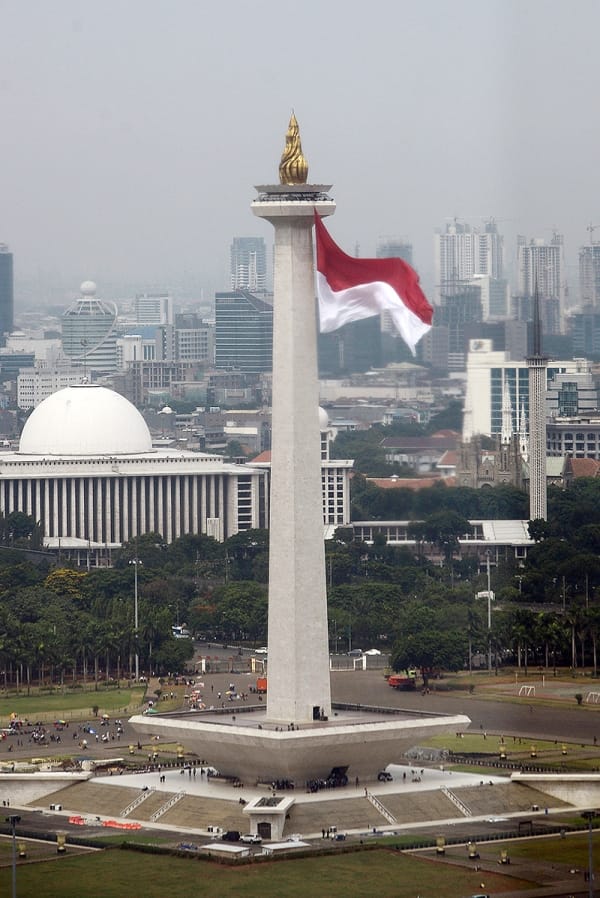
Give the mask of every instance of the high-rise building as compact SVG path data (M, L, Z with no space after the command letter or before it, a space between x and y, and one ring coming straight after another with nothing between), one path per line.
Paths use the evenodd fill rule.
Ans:
M267 288L267 275L266 250L264 238L260 237L235 237L232 242L230 251L231 261L231 290L246 290L253 293L264 292Z
M115 304L103 301L96 297L96 284L91 281L84 281L81 286L81 297L66 310L62 317L62 335L63 351L71 360L80 364L87 370L98 372L112 372L116 370L117 362L116 339L117 308Z
M581 247L579 253L579 274L580 294L581 304L584 306L591 305L596 307L600 307L600 243L591 243Z
M503 405L507 389L513 416L513 432L517 432L522 415L530 421L529 374L527 361L513 361L505 351L494 351L491 339L472 339L469 344L467 363L467 381L463 430L463 441L468 442L476 435L501 436L503 428ZM544 387L551 390L558 375L575 375L581 372L581 360L552 361L544 370L545 378ZM561 383L575 379L570 377L561 379Z
M468 281L478 275L487 275L495 279L503 279L503 238L498 232L495 220L491 219L486 222L484 230L456 220L447 225L444 232L434 234L436 299L437 302L446 292L455 293L457 283Z
M446 293L442 296L441 304L436 310L436 324L448 327L448 362L449 370L465 370L467 346L466 342L465 329L469 324L482 321L481 290L477 282L465 282L458 283L452 288L448 285Z
M336 377L347 374L364 372L372 368L380 367L382 363L382 329L378 315L348 323L334 332L318 334L318 363L320 376Z
M136 295L134 305L135 321L141 325L168 325L173 323L173 298L168 294L149 294L145 293Z
M272 367L273 339L273 305L245 290L237 290L230 292L215 293L215 364L217 368L232 368L251 373L270 371Z
M200 362L212 366L214 362L214 348L215 332L213 326L202 322L195 327L182 327L171 325L164 325L157 328L155 340L156 346L156 359L160 361L191 361Z
M6 244L0 243L0 345L5 345L5 335L13 330L14 314L13 258L12 254Z
M564 311L565 292L563 236L555 232L549 244L542 238L534 238L529 241L523 236L517 237L518 259L518 293L522 296L533 297L537 291L540 301L541 324L544 334L556 334L562 332L562 318Z
M377 244L376 253L376 258L398 258L402 259L410 265L413 266L413 248L411 243L406 238L397 238L396 237L380 237ZM399 336L398 332L393 322L389 311L385 310L380 316L382 333L391 335L395 337Z
M376 258L388 258L393 257L402 259L412 266L413 264L413 245L405 238L399 238L386 236L378 238L376 253Z
M568 320L570 333L572 338L573 352L576 356L596 359L600 358L600 306L586 305L583 309L570 315Z

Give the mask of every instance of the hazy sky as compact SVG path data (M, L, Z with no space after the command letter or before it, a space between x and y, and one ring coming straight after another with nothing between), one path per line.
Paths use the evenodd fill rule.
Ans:
M271 243L272 229L250 213L254 184L275 183L290 110L297 112L311 182L331 183L338 210L328 227L344 250L372 256L379 235L406 235L414 244L414 260L428 291L433 283L433 231L455 215L474 224L495 215L512 256L516 233L551 238L553 226L565 234L570 289L576 289L577 247L588 239L587 224L600 225L600 128L597 93L600 82L600 4L595 0L374 0L251 0L102 0L0 0L0 241L11 245L21 297L35 289L44 300L56 286L76 288L82 279L93 278L104 296L148 286L209 292L228 287L229 245L233 236L262 235Z

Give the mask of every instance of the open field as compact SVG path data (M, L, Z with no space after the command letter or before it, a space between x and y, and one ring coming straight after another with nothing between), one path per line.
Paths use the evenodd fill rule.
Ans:
M18 866L18 893L43 898L97 898L118 898L143 894L145 898L188 898L199 893L217 895L221 898L263 898L266 894L284 898L305 898L309 896L325 896L329 898L362 898L366 895L380 895L386 898L439 898L462 898L480 889L481 872L432 863L427 860L384 849L322 858L306 858L231 868L193 859L156 856L115 849L82 857L67 856L52 862ZM495 872L485 876L486 889L491 893L533 887L529 883ZM11 870L3 867L0 871L0 894L9 894Z
M5 697L0 696L0 725L7 726L13 713L19 718L26 719L48 721L57 718L68 720L84 719L92 715L92 707L97 705L101 713L132 713L141 706L145 692L145 687L134 687L136 688L92 690L88 691L80 690L65 693L57 692L46 694L38 692L29 696L24 695Z

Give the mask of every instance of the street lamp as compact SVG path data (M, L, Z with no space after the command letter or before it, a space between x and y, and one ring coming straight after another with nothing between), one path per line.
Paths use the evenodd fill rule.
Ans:
M6 822L11 825L12 833L12 898L16 898L17 894L16 885L16 825L20 822L21 817L17 815L11 815L5 818Z
M491 585L490 562L490 557L491 553L490 549L486 549L487 591L488 615L487 625L488 627L488 671L491 672L492 668L491 630Z
M599 817L600 813L596 810L583 811L581 815L588 823L588 876L589 898L594 898L594 884L593 861L593 821Z
M137 558L130 560L128 563L134 565L134 631L135 653L135 678L136 682L139 682L139 660L138 637L138 566L143 563Z

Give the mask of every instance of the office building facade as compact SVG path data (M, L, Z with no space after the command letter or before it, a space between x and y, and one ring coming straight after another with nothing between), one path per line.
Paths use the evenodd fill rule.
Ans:
M517 291L519 295L532 298L537 294L540 299L540 312L542 329L545 335L562 333L562 317L564 313L565 288L564 248L562 235L555 233L549 244L542 238L535 238L528 240L523 236L517 237L518 265L518 280Z
M491 340L470 340L467 362L467 383L463 424L463 442L468 442L475 436L482 435L491 437L500 436L507 425L503 418L506 414L506 399L510 402L511 429L514 434L521 430L521 420L530 421L530 393L528 362L511 360L507 352L493 351ZM581 366L581 360L568 361L554 361L545 368L546 390L551 389L558 375L576 375Z
M215 367L220 368L236 369L243 372L258 373L272 370L273 348L273 305L245 290L215 293Z
M64 354L74 363L81 364L86 371L102 373L113 373L117 368L117 308L115 304L103 301L96 297L96 286L94 282L86 281L81 286L81 296L65 312L62 317L62 342Z
M579 255L579 276L580 298L581 303L584 307L590 305L597 309L600 305L600 243L591 243L580 248Z
M437 232L434 236L434 251L436 302L446 293L455 293L457 284L468 281L477 276L488 276L494 279L502 279L504 270L503 251L503 238L498 232L496 222L491 218L482 229L457 221L447 224L444 232Z
M235 237L231 245L230 252L230 279L232 291L243 290L253 293L264 293L267 289L267 275L266 248L264 238L260 237Z

